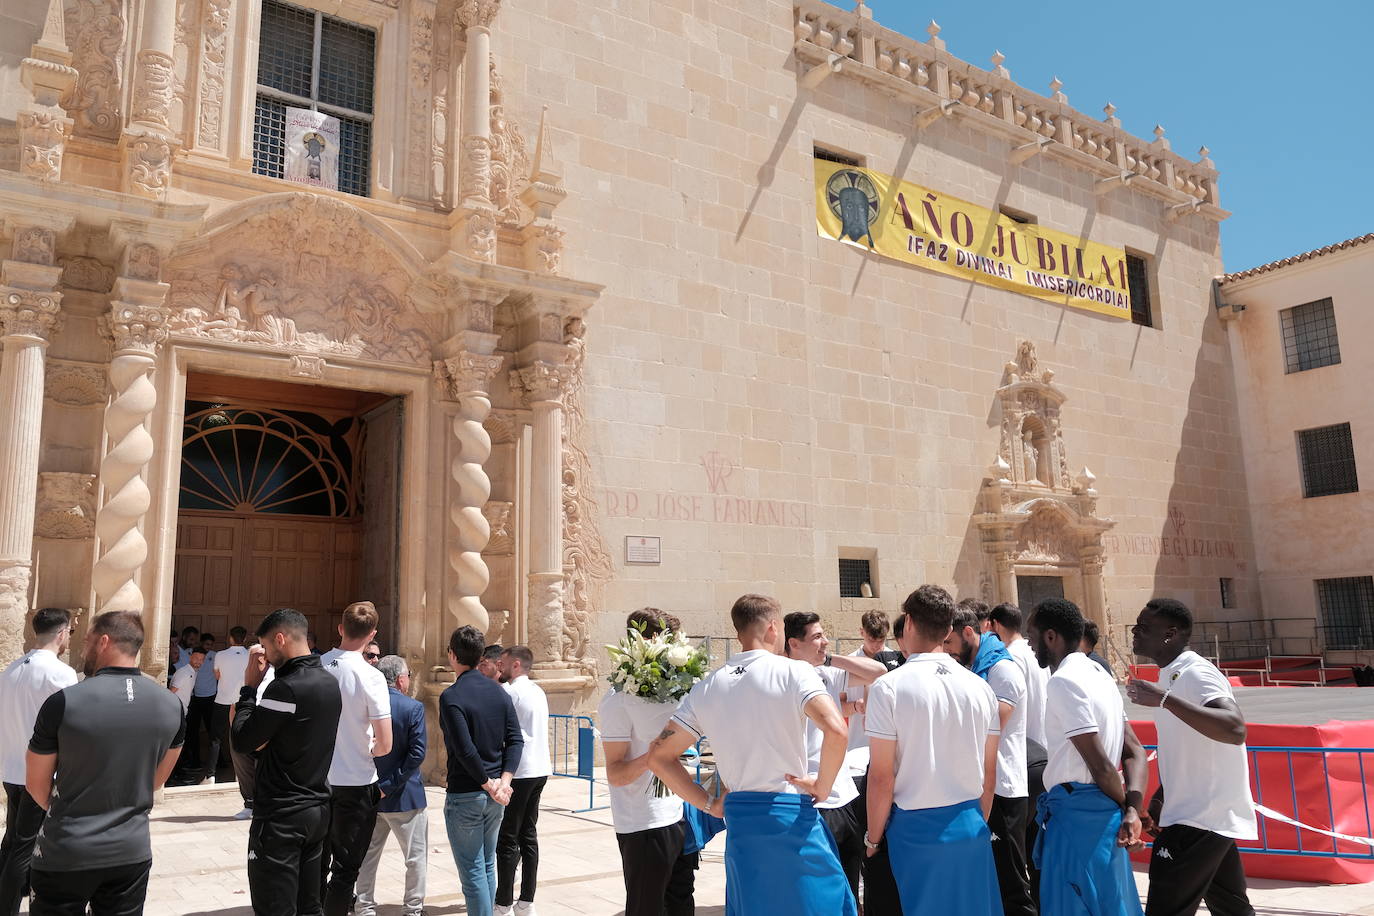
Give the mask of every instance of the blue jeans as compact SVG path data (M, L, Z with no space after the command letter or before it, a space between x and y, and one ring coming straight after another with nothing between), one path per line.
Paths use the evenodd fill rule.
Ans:
M461 882L468 916L492 916L497 885L496 858L499 831L505 809L483 791L469 793L451 793L446 796L444 810L447 834Z

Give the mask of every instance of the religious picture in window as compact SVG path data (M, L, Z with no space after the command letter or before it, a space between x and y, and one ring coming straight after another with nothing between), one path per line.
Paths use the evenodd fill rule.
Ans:
M338 160L340 125L339 119L323 113L302 108L286 108L287 136L284 176L286 180L338 191Z

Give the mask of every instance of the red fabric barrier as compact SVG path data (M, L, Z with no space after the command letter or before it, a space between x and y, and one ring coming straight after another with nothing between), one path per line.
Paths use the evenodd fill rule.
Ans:
M1374 754L1324 754L1293 752L1290 778L1288 754L1262 751L1251 755L1251 790L1256 802L1306 824L1358 837L1370 837L1374 818ZM1374 881L1374 860L1245 853L1246 847L1266 846L1270 848L1363 855L1374 853L1374 848L1334 839L1260 816L1260 841L1239 843L1247 876L1329 883L1362 883ZM1313 748L1374 747L1374 721L1331 722L1318 726L1249 724L1247 742L1250 747L1308 747ZM1144 745L1157 744L1154 722L1137 720L1131 724ZM1159 785L1157 761L1151 761L1148 798ZM1148 851L1135 855L1139 861L1148 861Z

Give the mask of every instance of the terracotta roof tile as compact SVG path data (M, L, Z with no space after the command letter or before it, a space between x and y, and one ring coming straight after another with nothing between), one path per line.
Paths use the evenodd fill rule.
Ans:
M1266 273L1328 254L1374 241L1374 233L1370 233L1334 244L1237 272L1224 275L1221 280L1222 284Z

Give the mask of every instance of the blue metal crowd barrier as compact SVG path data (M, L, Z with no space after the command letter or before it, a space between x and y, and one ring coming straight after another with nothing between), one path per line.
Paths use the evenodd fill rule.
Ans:
M1372 807L1370 777L1374 777L1374 748L1305 747L1301 746L1254 746L1247 749L1256 805L1265 806L1296 821L1316 820L1311 826L1338 833L1374 838L1374 811ZM1240 851L1246 854L1293 856L1374 861L1374 847L1328 836L1278 821L1284 831L1292 831L1295 837L1295 845L1279 845L1270 835L1269 819L1260 814L1258 847L1241 842ZM1339 781L1359 786L1360 800L1354 810L1363 815L1363 835L1357 827L1340 828L1331 790L1331 759L1338 756L1341 762ZM1294 762L1294 755L1320 756L1326 814L1323 819L1320 798L1315 802L1306 794L1300 805ZM1273 758L1282 755L1279 772L1287 771L1287 799L1272 797ZM1267 802L1264 791L1267 773L1271 777L1271 797ZM1366 770L1365 755L1370 755L1371 768ZM1304 843L1303 833L1316 838ZM1155 751L1156 745L1146 745L1146 750ZM1348 813L1349 809L1344 806L1341 813ZM1347 755L1354 755L1353 764Z
M588 784L588 806L573 813L581 813L608 807L595 804L595 768L596 730L592 718L582 715L550 714L549 719L550 741L550 756L554 775L586 780Z

